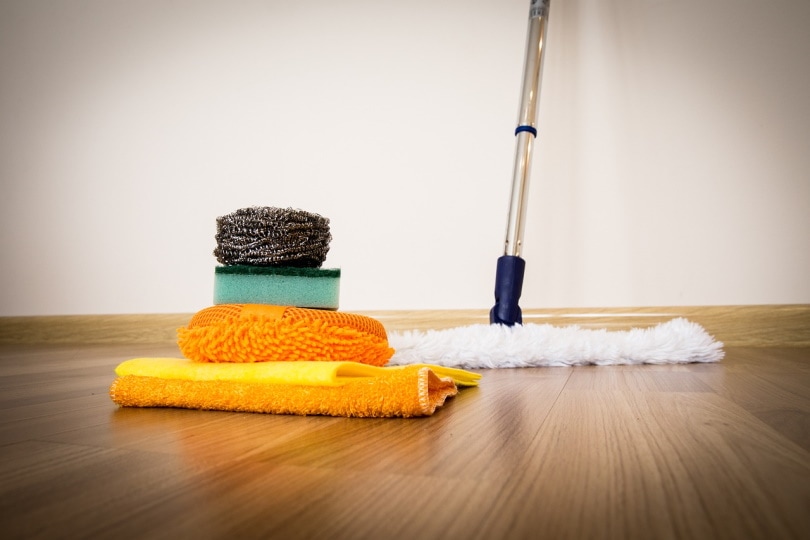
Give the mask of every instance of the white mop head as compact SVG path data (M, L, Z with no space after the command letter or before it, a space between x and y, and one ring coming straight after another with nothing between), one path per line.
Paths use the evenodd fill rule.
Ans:
M549 324L529 324L512 326L479 324L443 330L388 332L389 345L396 351L388 365L427 363L468 369L554 366L644 364L715 362L723 358L722 343L716 341L699 325L682 318L677 318L650 328L637 328L627 331L615 331L583 329L578 326L555 327Z

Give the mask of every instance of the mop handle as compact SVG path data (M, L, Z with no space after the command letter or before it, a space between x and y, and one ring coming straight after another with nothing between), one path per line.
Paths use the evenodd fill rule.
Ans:
M490 323L511 326L522 323L522 311L519 305L525 269L525 261L520 257L525 223L526 203L530 173L530 166L533 141L537 134L536 125L546 29L550 0L531 0L529 23L518 125L515 131L516 141L516 153L504 255L497 260L495 292L496 303L490 312Z
M516 137L516 149L514 170L505 244L504 255L520 256L525 225L526 207L529 182L533 141L537 134L536 125L543 60L546 30L550 0L532 0L531 2L518 123L515 133Z

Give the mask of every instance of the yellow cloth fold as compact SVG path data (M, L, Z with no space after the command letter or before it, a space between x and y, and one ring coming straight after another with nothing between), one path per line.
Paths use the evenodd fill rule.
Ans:
M318 361L234 363L204 363L178 358L135 358L122 363L114 370L119 377L134 376L197 381L225 381L287 385L322 386L341 386L358 378L380 377L408 366L388 367L378 367L355 362L340 362ZM464 370L423 364L418 367L427 367L439 378L451 378L457 386L476 386L482 375Z
M195 409L284 414L344 416L349 417L413 417L430 415L450 397L458 393L457 387L451 378L441 378L426 366L406 366L388 370L378 376L349 377L343 384L336 386L316 386L297 384L274 384L228 380L191 380L127 375L116 378L109 389L112 400L120 406L135 407L177 407Z

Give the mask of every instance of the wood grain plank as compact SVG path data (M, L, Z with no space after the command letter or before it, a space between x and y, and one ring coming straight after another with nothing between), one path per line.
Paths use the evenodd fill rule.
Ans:
M809 348L790 347L730 347L723 362L710 364L484 370L480 388L462 391L431 417L407 420L284 416L173 409L120 409L106 395L116 363L133 356L165 355L172 344L0 345L0 518L5 538L115 537L410 538L804 538L810 529L810 456L806 443L810 410Z
M759 538L772 537L799 538L810 526L806 511L810 502L810 466L806 455L742 409L711 393L686 393L565 390L525 459L517 465L509 491L505 493L478 536L483 539L507 531L516 537L524 537L534 530L554 538ZM773 480L775 474L781 480L776 485Z
M810 352L806 349L784 348L773 348L765 352L733 348L728 353L734 355L735 362L720 369L705 370L697 373L699 377L719 395L727 399L750 413L767 425L806 450L810 451L810 406Z
M154 455L74 445L64 445L39 441L25 441L2 447L3 454L11 458L0 470L0 514L3 518L4 536L13 538L109 537L108 533L132 530L127 524L139 523L144 513L155 519L164 512L193 511L194 503L201 504L198 493L193 488L197 473L181 460L168 458L154 459Z

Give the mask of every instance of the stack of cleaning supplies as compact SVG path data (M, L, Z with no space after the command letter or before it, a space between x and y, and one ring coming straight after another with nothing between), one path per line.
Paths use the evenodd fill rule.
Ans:
M216 267L214 305L196 313L186 327L178 329L178 345L185 358L139 358L119 364L110 392L113 401L122 406L145 407L167 407L286 414L367 417L409 417L430 415L462 386L477 386L480 375L458 369L422 364L384 368L394 353L382 324L373 318L356 314L338 312L339 270L321 270L331 239L328 218L299 210L252 206L218 218L215 255L223 266Z

